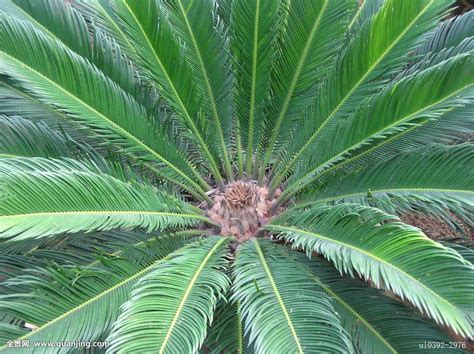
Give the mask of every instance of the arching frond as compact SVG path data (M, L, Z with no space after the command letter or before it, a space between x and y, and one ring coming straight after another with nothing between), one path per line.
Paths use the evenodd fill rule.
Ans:
M420 55L429 53L438 52L446 48L454 47L460 44L461 42L470 37L474 37L474 28L472 25L472 21L474 21L474 12L468 10L465 14L448 19L441 24L429 34L425 42L416 50L416 54Z
M230 41L234 60L236 87L235 93L236 113L239 124L239 133L242 139L242 145L246 152L246 172L249 177L252 173L252 159L263 133L264 109L268 101L270 76L275 54L276 31L279 20L278 15L280 1L268 0L257 0L253 1L237 0L232 5L230 24Z
M50 157L54 158L65 157L76 157L85 156L95 153L83 145L77 142L71 137L66 134L50 128L42 122L36 123L17 116L11 116L11 117L0 115L0 157Z
M305 159L299 163L297 172L290 178L288 191L289 195L295 193L292 189L299 190L317 178L318 174L340 161L360 152L375 144L385 140L392 135L398 133L424 121L437 118L453 108L471 103L474 99L474 62L472 53L465 53L432 66L425 70L388 85L378 94L367 100L355 113L345 120L341 120L328 129L328 133L322 137L309 148ZM429 90L420 90L419 87L429 87ZM274 183L281 181L281 176Z
M453 249L459 253L462 257L474 265L474 241L460 238L444 238L437 241L445 246Z
M379 290L370 287L362 281L343 276L326 261L319 257L315 257L311 261L307 259L303 261L319 279L325 291L333 300L335 308L341 317L342 324L351 335L353 344L358 353L376 354L383 353L406 353L419 351L437 353L439 348L421 348L425 342L436 342L445 347L444 352L449 353L463 353L462 346L450 348L451 338L440 330L432 321L424 318L411 309L391 298Z
M209 329L208 334L202 348L203 353L207 351L215 354L222 353L245 353L249 354L253 353L253 346L249 346L249 339L244 332L244 324L241 315L240 305L238 303L234 303L226 299L218 302L213 321ZM227 296L229 300L231 294L230 292Z
M129 249L126 254L121 257L102 257L98 263L87 267L51 265L44 269L33 270L7 282L8 286L14 288L19 285L23 286L25 290L15 293L0 296L0 309L39 328L22 335L21 339L33 341L98 341L106 337L112 328L114 322L119 316L121 304L125 303L135 283L157 265L157 262L166 262L170 257L170 253L186 245L189 241L174 239L162 241L158 239L143 246ZM49 348L43 348L46 352Z
M218 182L223 185L223 180L217 163L218 157L216 143L208 127L209 123L201 110L202 93L194 83L192 70L186 62L183 49L175 39L169 27L162 22L166 20L158 2L154 0L139 1L135 0L121 0L110 4L113 10L115 20L136 50L138 55L151 75L151 79L155 81L161 88L160 93L167 99L169 103L178 113L178 117L189 130L188 138L196 143Z
M314 147L313 143L320 141L334 125L334 122L344 121L368 96L381 89L393 73L397 72L408 60L408 53L420 43L420 35L436 26L450 1L446 0L439 1L429 0L417 1L405 0L401 1L387 0L376 14L360 28L348 44L342 55L337 60L319 92L318 98L308 115L302 120L304 124L297 132L289 147L289 151L283 151L289 158L283 159L279 167L284 169L282 175L286 175L291 167L299 161L304 161L308 154Z
M173 144L156 122L147 118L145 110L135 99L128 95L96 68L81 57L64 47L59 41L45 35L30 24L2 16L1 33L0 72L10 77L31 95L51 107L68 113L70 118L93 129L110 142L119 146L129 153L136 155L141 159L155 163L162 168L156 171L159 175L176 182L181 182L181 186L191 191L204 194L203 189L188 176L194 175L204 188L208 187L201 177L184 158L178 147ZM32 47L38 49L35 56L30 55ZM185 180L190 188L183 184Z
M306 268L284 253L280 246L274 246L269 242L255 239L241 246L237 253L234 268L235 282L233 286L233 299L240 302L242 317L245 322L245 333L249 334L250 343L255 345L256 352L269 353L293 353L316 352L346 353L352 350L348 337L342 328L337 314L334 309L332 301L322 290L316 278L312 278Z
M472 293L474 289L474 268L469 264L456 252L448 249L429 239L417 229L394 220L394 216L384 213L377 209L353 204L342 204L334 206L318 206L305 210L301 208L290 209L266 226L270 231L280 234L282 238L292 242L294 247L301 247L307 251L309 256L313 251L321 254L333 262L338 270L353 276L358 275L372 282L376 287L388 289L404 299L409 301L438 323L451 327L456 333L469 337L473 336L472 327L467 318L474 308Z
M265 131L262 137L261 146L264 150L264 157L260 169L260 182L263 178L263 174L275 148L283 146L288 139L289 133L298 123L297 118L315 96L317 84L332 66L344 32L349 20L349 13L353 2L347 1L311 0L291 1L288 10L288 18L281 45L280 54L276 59L271 78L272 96L272 102L265 114Z
M150 186L123 182L99 171L96 167L74 160L51 160L40 158L8 158L0 160L0 194L2 201L0 208L0 237L4 239L20 239L49 236L65 232L107 230L128 227L143 227L150 231L179 226L183 227L196 224L206 219L193 207L170 196L155 191Z
M225 29L221 20L216 16L214 3L207 0L160 0L175 33L179 40L183 41L186 48L186 57L193 71L197 76L196 83L201 86L200 90L203 94L206 105L206 111L211 123L208 127L213 130L209 133L218 141L217 146L228 178L233 179L233 173L229 156L227 151L230 143L232 124L232 103L230 94L232 85L230 48L226 36ZM162 26L166 25L165 21Z
M107 231L85 234L84 233L59 235L53 239L43 238L33 240L29 239L20 241L8 242L0 244L0 275L2 282L8 279L20 275L24 270L35 268L45 268L52 263L63 265L89 266L98 263L98 259L105 255L118 257L127 252L127 249L152 243L158 238L162 240L173 237L175 239L204 235L203 231L197 230L190 230L167 233L145 232L136 230L130 231L118 230L120 231ZM9 289L0 285L0 293L9 292Z
M439 146L411 151L410 153L402 154L378 164L364 168L354 172L341 180L329 179L326 185L312 193L308 190L307 199L319 202L337 201L357 203L376 207L390 213L400 214L408 212L430 214L440 217L447 222L452 222L452 212L470 225L474 224L472 217L474 210L474 193L471 188L474 183L474 174L471 167L474 162L474 145L469 143L451 146Z
M312 197L312 191L318 191L321 187L326 185L330 179L334 181L342 180L358 171L366 170L368 166L381 164L400 155L417 154L421 151L425 151L432 144L432 148L439 144L443 144L447 145L458 144L474 133L474 127L472 124L472 117L474 113L474 104L469 104L463 107L456 107L433 120L426 120L415 125L372 145L368 148L353 154L351 158L346 158L320 173L304 192L308 191Z
M56 38L73 51L87 59L99 68L103 73L109 77L125 91L139 99L140 97L140 89L131 63L128 58L124 56L120 46L103 31L97 27L92 23L87 23L87 18L69 3L58 0L47 0L38 2L34 4L26 0L12 0L11 6L21 10L24 15L22 18L33 23L35 27Z
M152 351L163 353L194 352L200 347L204 340L208 324L212 321L213 311L219 298L223 296L228 288L229 282L227 276L221 271L226 267L225 254L229 239L218 237L212 237L201 242L184 251L176 251L167 262L158 264L136 284L128 302L123 307L122 312L115 324L112 332L108 339L112 343L107 352L117 352L122 353ZM146 332L154 335L143 336Z

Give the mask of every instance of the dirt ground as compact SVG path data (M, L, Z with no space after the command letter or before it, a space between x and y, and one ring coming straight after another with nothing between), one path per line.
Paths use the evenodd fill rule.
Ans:
M463 237L458 233L454 232L451 228L442 221L432 216L421 215L417 214L406 214L401 217L402 221L410 225L417 227L423 231L426 235L432 239L436 239L450 237ZM468 226L464 223L459 220L458 221L464 231L464 239L467 235L471 240L474 240L474 229ZM453 214L453 218L456 219L456 218Z

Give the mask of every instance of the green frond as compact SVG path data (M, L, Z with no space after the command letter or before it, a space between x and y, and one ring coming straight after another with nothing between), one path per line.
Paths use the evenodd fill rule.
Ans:
M233 301L240 301L242 318L245 322L245 333L249 335L250 343L255 345L256 352L267 353L293 353L316 352L347 353L352 351L349 338L342 328L339 317L335 311L331 299L323 292L317 279L310 276L309 271L295 260L285 254L280 246L274 246L270 242L255 239L241 246L237 253L234 268L235 281L233 287Z
M17 338L27 333L26 329L19 328L18 326L12 324L6 323L0 323L0 341L3 343L7 342L13 338Z
M35 27L56 38L73 51L87 59L122 88L126 92L139 98L140 89L138 85L139 83L135 77L134 68L128 58L124 56L121 48L114 39L108 36L106 32L97 27L92 23L87 23L87 19L74 7L67 3L57 0L46 0L35 3L25 0L11 0L14 5L26 14L26 19L33 23Z
M253 1L243 0L233 1L230 22L230 40L233 56L235 72L235 81L236 85L235 94L236 115L239 122L239 133L242 138L242 145L246 152L246 172L248 176L252 175L253 164L252 160L261 138L263 132L264 108L268 102L270 77L276 48L276 34L280 1L268 0L257 0Z
M0 81L0 99L2 103L0 107L0 115L8 117L18 116L24 119L37 123L46 125L54 130L65 131L75 140L87 143L99 150L100 144L90 136L84 132L84 127L79 128L78 125L68 120L66 115L54 110L46 105L29 96L10 85L5 82Z
M453 340L439 329L433 322L417 314L414 310L391 298L382 291L372 288L362 281L343 276L328 262L319 257L315 257L311 260L300 259L308 266L321 283L324 290L333 300L335 308L340 316L343 325L351 335L356 352L366 354L423 352L432 353L439 353L440 348L421 348L424 342L436 342L444 345L443 353L465 353L461 348L450 348L450 344Z
M136 155L142 160L154 163L163 168L155 169L159 175L177 182L190 192L204 194L202 188L188 176L194 175L204 188L208 187L194 168L189 165L179 148L173 145L171 141L155 122L147 118L145 110L136 100L122 90L95 67L51 37L46 36L30 24L2 16L1 31L0 73L10 76L19 85L31 95L53 108L67 113L70 118L93 129L110 142L122 147L126 152ZM31 56L31 48L36 48L36 54Z
M163 353L196 352L205 339L208 324L212 321L214 309L218 300L225 294L229 286L229 281L227 277L222 271L226 266L225 254L229 239L218 237L212 237L192 246L184 252L179 250L171 255L170 259L153 267L148 273L137 282L129 299L122 308L122 312L115 324L111 334L107 340L111 342L108 352L128 353L133 352L153 351ZM144 332L150 335L144 336Z
M164 24L165 17L157 1L153 0L140 1L134 0L122 0L111 3L116 22L136 50L144 65L151 75L150 79L156 82L160 88L160 93L176 111L183 124L189 129L188 138L195 142L209 166L218 183L223 184L223 180L218 167L218 148L209 128L210 123L201 110L202 94L194 82L193 72L186 61L183 47L177 42L170 28Z
M123 29L118 24L114 12L111 0L89 0L91 1L78 2L74 3L74 9L78 11L84 18L88 24L90 24L92 29L98 29L102 32L109 38L116 42L122 52L132 61L134 69L139 70L141 74L145 74L146 72L143 67L143 63L138 55L137 49L126 35Z
M90 41L87 25L83 17L74 9L69 4L56 0L45 0L34 4L24 0L8 0L9 11L4 11L9 16L13 10L22 13L21 20L31 22L37 28L43 30L46 34L54 36L67 45L74 51L84 57L91 58L93 42Z
M215 137L221 158L228 178L233 179L233 173L227 149L230 145L232 122L232 111L231 90L233 82L231 74L231 62L230 49L223 24L214 11L215 7L212 1L204 0L160 0L167 17L171 24L173 31L186 48L186 57L193 71L196 75L195 81L203 95L206 106L206 111L211 123L209 127L211 136ZM161 25L165 26L166 22Z
M348 273L352 276L360 276L371 282L377 287L386 289L409 301L425 314L434 319L437 323L449 326L458 334L468 337L473 337L472 327L466 316L472 315L474 304L472 295L474 288L474 268L457 253L429 239L417 229L399 222L395 216L387 214L377 209L353 204L341 204L334 206L316 206L307 210L296 208L290 209L267 225L267 229L292 242L295 248L301 247L310 255L314 252L321 254L332 262L340 272Z
M74 141L81 143L84 154L73 156L81 159L86 156L98 163L103 165L103 159L110 160L112 165L116 164L121 166L120 170L129 169L134 171L135 176L132 176L128 173L122 176L123 173L116 173L110 168L103 170L108 173L113 173L114 177L127 181L131 178L135 178L140 176L154 183L160 188L172 194L177 194L184 189L177 180L170 181L156 176L157 168L149 163L137 161L135 157L118 145L107 144L107 142L100 131L95 132L87 127L70 120L66 113L55 110L10 86L4 83L0 83L0 100L2 100L2 105L0 108L0 115L5 115L9 119L19 115L26 119L38 124L47 126L63 135L66 135ZM203 194L202 198L208 200L207 196Z
M474 37L474 26L472 26L472 21L474 21L474 14L471 10L461 15L446 20L430 33L424 43L416 50L416 54L420 55L429 53L438 52L443 49L457 46L467 38Z
M85 156L95 153L88 148L77 142L71 137L66 134L50 128L42 122L36 123L18 116L11 116L11 117L0 115L0 158L5 157L50 157L54 158L65 157L76 157Z
M427 148L432 148L440 144L450 145L462 143L470 134L474 133L474 127L472 124L472 117L474 113L474 104L469 104L463 107L455 107L451 110L434 119L424 121L414 125L398 133L376 143L369 148L355 153L352 157L344 159L319 174L309 186L311 188L303 189L300 196L303 196L303 190L308 191L311 198L313 195L312 191L319 191L322 187L326 186L330 179L334 181L339 181L344 179L349 175L355 174L355 171L362 171L367 169L367 166L372 166L381 164L400 155L407 155L411 153L417 154Z
M310 0L292 1L289 6L287 22L281 45L279 49L271 75L272 101L265 113L264 132L261 143L264 155L259 174L262 182L263 174L275 148L283 146L290 136L289 132L294 128L298 117L315 96L318 91L316 88L319 80L325 76L333 64L343 35L349 20L349 15L353 2L348 1Z
M364 0L357 8L353 15L351 20L349 24L349 29L353 31L359 30L364 23L369 20L379 11L385 0Z
M151 243L147 243L145 247L138 247L129 249L125 257L104 256L95 264L87 267L51 265L45 269L31 270L23 275L8 281L7 285L14 288L19 285L24 287L24 291L0 296L0 309L26 322L34 325L38 328L23 335L20 339L27 339L31 341L94 341L103 340L112 329L113 324L120 314L120 308L127 300L135 283L162 262L166 261L171 258L170 253L183 247L188 248L193 244L186 245L189 241L174 239L162 240L158 239ZM51 348L38 348L39 352L47 353ZM17 331L23 331L20 326Z
M0 158L0 194L2 201L0 208L0 235L2 239L18 240L27 238L44 237L66 232L92 231L139 227L143 227L149 231L160 230L170 227L182 227L194 225L206 219L196 208L163 193L159 193L149 186L123 182L102 172L95 166L69 159L58 160L39 158Z
M474 265L474 241L461 238L444 238L437 241L445 246L453 249L459 253L463 258L469 262Z
M394 79L394 81L398 81L404 78L404 77L416 74L450 59L454 58L459 55L472 53L474 50L474 37L468 37L463 40L455 46L443 48L436 52L430 52L423 56L420 56L415 63L408 65L406 69L398 74Z
M381 89L390 77L402 68L408 61L410 51L417 47L421 41L420 36L438 23L450 1L446 0L422 0L418 1L406 0L386 0L376 15L369 20L365 22L349 42L341 55L336 61L319 91L318 97L313 108L309 109L287 151L283 151L287 157L283 159L278 168L283 170L280 174L279 180L283 179L297 162L304 161L308 157L309 151L313 151L314 143L321 143L321 137L327 136L327 131L334 127L334 122L344 121L369 96Z
M213 321L208 331L208 335L201 349L201 353L206 353L206 350L211 353L217 354L220 353L243 353L250 354L254 352L252 346L249 345L249 338L244 333L244 324L241 316L239 304L229 301L230 296L226 296L226 299L218 302Z
M474 162L474 144L465 143L460 145L446 146L442 145L410 151L409 153L401 154L378 164L366 167L354 172L341 180L335 179L328 179L326 185L312 192L308 191L305 197L309 200L322 203L331 201L344 202L351 202L376 207L392 214L415 213L431 214L441 218L447 222L452 223L452 213L466 222L470 225L474 224L472 217L474 210L474 193L471 187L474 183L474 174L471 167Z
M351 116L334 124L329 133L313 144L310 150L311 154L297 167L302 171L295 174L289 179L287 193L291 195L318 178L318 174L338 163L343 161L369 148L373 145L384 141L389 137L424 121L435 119L454 108L472 103L474 99L474 56L469 52L442 62L416 74L404 78L387 86L378 94L369 99ZM420 87L430 88L421 91ZM321 152L315 155L315 151Z
M165 239L173 237L173 239L204 235L202 230L189 230L172 233L149 233L137 230L131 231L118 230L120 231L108 231L85 234L65 234L52 238L31 239L9 242L5 242L0 245L0 274L2 281L19 275L27 269L36 268L44 268L53 263L60 265L73 264L79 266L88 266L98 263L97 259L105 255L120 256L125 253L129 248L153 243L156 238ZM2 293L9 289L0 289Z

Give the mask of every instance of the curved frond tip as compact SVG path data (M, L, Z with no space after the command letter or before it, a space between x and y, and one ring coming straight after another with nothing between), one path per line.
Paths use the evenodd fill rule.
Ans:
M92 231L140 227L149 230L162 230L168 227L181 227L190 226L206 220L196 208L164 193L156 192L152 187L134 182L126 183L100 171L97 166L69 159L58 160L39 158L13 158L0 160L0 195L2 199L0 206L0 238L14 240L49 236L65 232Z
M331 261L340 272L348 273L352 276L361 276L378 287L390 290L402 298L409 301L438 323L451 327L456 333L469 337L473 336L472 327L468 319L474 308L474 267L455 252L429 239L417 229L397 221L395 216L384 213L377 209L353 204L340 204L333 206L318 206L305 210L297 207L289 210L268 225L267 229L292 242L294 248L301 247L310 255L314 252L321 254Z

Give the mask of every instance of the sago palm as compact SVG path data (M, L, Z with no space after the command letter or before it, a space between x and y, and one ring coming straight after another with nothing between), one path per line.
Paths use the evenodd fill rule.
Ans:
M357 0L93 0L87 1L31 0L2 0L0 34L1 115L0 122L0 337L5 352L28 340L31 350L40 352L83 351L75 347L35 347L35 343L53 341L109 342L107 352L212 353L256 352L261 353L368 353L463 352L473 335L474 283L473 253L466 232L472 226L474 145L462 137L472 133L474 100L474 12L448 19L452 0L366 0L361 7ZM399 219L406 214L431 215L450 227L459 238L436 241Z

